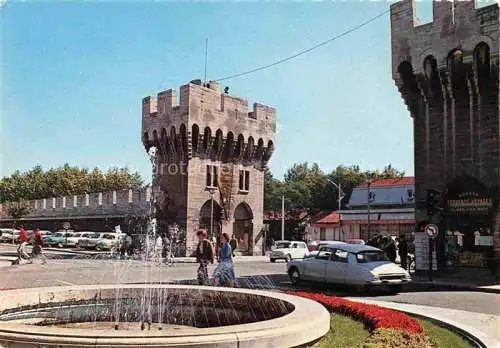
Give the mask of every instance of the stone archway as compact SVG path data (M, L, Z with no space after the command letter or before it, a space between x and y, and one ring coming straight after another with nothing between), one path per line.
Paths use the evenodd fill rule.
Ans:
M472 176L463 175L456 178L448 184L445 194L445 207L443 223L444 228L441 234L441 241L442 245L441 252L447 267L488 267L494 248L494 198L486 186L479 180Z
M238 242L237 250L244 252L251 252L253 247L253 215L252 211L250 207L247 203L242 202L235 208L234 213L233 234Z
M222 224L222 209L220 205L214 199L213 204L213 232L211 229L212 199L208 199L202 206L200 210L199 223L199 229L206 229L210 238L214 236L218 236L221 232Z

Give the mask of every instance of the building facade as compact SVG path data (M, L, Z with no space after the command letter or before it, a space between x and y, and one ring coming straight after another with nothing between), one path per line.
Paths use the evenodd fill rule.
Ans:
M142 140L146 150L156 146L159 156L156 175L159 188L157 214L160 230L168 230L167 226L176 223L186 230L187 250L192 250L197 243L196 232L199 228L206 228L211 236L218 236L222 231L235 236L239 243L238 251L248 254L260 254L264 240L263 221L264 168L271 157L274 147L276 127L276 110L271 107L255 103L250 111L246 100L230 95L225 90L222 94L218 82L203 83L199 80L194 80L180 88L180 97L178 103L175 90L169 90L159 93L155 98L147 97L143 99L142 130Z
M414 177L404 177L403 178L374 180L369 184L364 184L354 188L349 201L347 205L348 209L337 211L312 219L308 231L309 238L316 240L331 240L342 241L350 239L362 239L367 241L379 234L386 234L397 236L405 233L411 240L415 222L415 216Z
M416 229L421 248L415 251L423 255L426 263L428 252L422 248L429 244L423 231L423 226L430 222L435 223L441 228L436 243L438 269L443 270L466 267L495 267L500 256L500 218L499 199L500 166L499 72L498 68L499 50L499 8L497 3L478 9L474 1L433 1L433 22L424 24L419 23L415 15L415 3L411 0L405 0L391 5L392 76L413 120L416 197L417 202L425 201L427 188L441 191L444 210L430 219L427 215L425 204L416 204ZM417 267L425 269L427 265L417 263Z

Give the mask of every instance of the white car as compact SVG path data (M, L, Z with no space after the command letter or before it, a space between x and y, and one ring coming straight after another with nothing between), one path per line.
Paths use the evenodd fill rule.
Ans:
M95 249L100 240L106 233L100 233L96 232L98 233L93 233L79 240L78 245L79 248L88 249Z
M12 243L17 241L19 237L20 231L16 229L6 228L8 229L0 229L0 242L3 242Z
M270 262L274 262L279 259L282 259L288 262L293 259L302 259L308 255L309 253L306 243L301 241L280 241L276 243L275 248L271 251L270 256Z
M82 236L82 233L78 232L74 232L72 233L68 233L66 240L64 244L65 247L76 247L78 244Z
M326 283L355 285L358 290L368 287L387 286L392 292L397 293L401 291L403 284L411 282L411 277L407 271L390 261L381 250L370 246L357 244L332 245L322 246L315 257L292 261L287 264L287 272L293 285L303 280Z
M318 253L319 249L323 246L330 245L342 245L346 244L345 242L337 241L318 241L315 247L315 250L310 251L307 257L315 257Z
M99 240L96 245L96 250L110 250L112 249L119 244L120 241L125 235L121 233L120 234L116 233L107 233L102 236Z

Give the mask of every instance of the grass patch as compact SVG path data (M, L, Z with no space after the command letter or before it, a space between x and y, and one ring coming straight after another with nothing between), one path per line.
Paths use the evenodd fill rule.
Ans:
M354 320L346 316L332 313L331 315L330 326L330 331L313 347L322 348L347 347L353 347L360 346L370 336L370 332L365 329L363 323Z
M464 339L460 336L446 328L441 327L437 325L431 321L423 319L419 320L424 328L427 335L430 341L434 347L439 348L446 348L450 347L457 348L470 348L474 347L471 343Z

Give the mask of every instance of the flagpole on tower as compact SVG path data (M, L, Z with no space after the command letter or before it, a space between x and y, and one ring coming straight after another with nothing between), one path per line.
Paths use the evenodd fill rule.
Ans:
M206 82L207 76L207 63L208 45L208 38L206 38L205 43L205 52L204 69L204 82Z

